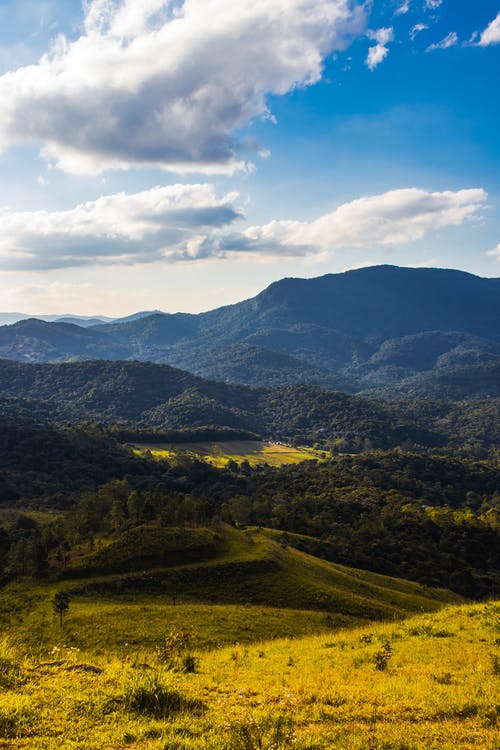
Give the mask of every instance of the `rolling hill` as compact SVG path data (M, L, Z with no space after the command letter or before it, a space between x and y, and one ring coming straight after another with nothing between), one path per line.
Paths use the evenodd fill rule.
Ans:
M216 426L251 432L267 438L333 445L342 440L343 450L421 446L433 448L479 441L485 449L498 444L498 399L460 403L412 401L386 401L347 394L305 385L291 385L274 388L259 388L209 381L166 365L139 362L97 361L38 365L0 360L0 397L6 399L4 409L10 399L29 399L31 414L70 424L92 421L105 425L131 426L142 429L191 429L195 427Z

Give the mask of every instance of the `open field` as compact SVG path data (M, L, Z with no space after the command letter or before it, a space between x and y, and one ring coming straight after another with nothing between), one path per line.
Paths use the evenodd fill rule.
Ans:
M166 629L154 648L148 639L148 622L144 621L145 642L112 649L95 646L86 650L73 643L85 618L92 619L92 609L71 608L62 630L53 620L47 623L51 638L41 649L21 642L15 630L8 631L0 646L0 747L6 748L102 750L132 747L140 750L385 750L496 750L500 747L498 690L500 677L500 603L451 607L396 623L371 624L360 629L336 629L302 638L272 640L203 650L188 611L181 610L190 636ZM107 613L109 632L107 638L112 639L116 613L111 606ZM261 610L246 608L247 623L262 616Z
M149 451L155 458L162 459L171 458L181 453L191 454L219 468L225 467L230 460L238 464L247 461L252 466L263 464L275 466L298 463L305 460L317 459L321 460L325 454L308 447L294 447L280 443L270 443L255 441L222 441L220 442L209 442L138 444L134 444L134 449L139 455Z

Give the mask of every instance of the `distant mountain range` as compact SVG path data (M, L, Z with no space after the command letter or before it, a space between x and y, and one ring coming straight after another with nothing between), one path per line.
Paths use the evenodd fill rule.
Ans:
M65 320L53 322L31 319L0 327L0 357L26 362L60 362L90 359L137 360L169 364L209 378L253 385L311 384L349 392L393 396L406 395L456 399L500 396L500 278L489 279L454 270L378 266L310 279L284 279L274 283L254 298L202 314L146 312L98 325Z
M83 327L87 327L109 323L119 323L126 322L155 314L162 313L158 310L152 311L143 311L121 318L113 318L101 315L87 316L82 316L70 314L60 315L47 315L43 314L37 315L32 315L24 313L12 312L0 312L0 326L11 325L23 320L36 319L47 322L68 323Z

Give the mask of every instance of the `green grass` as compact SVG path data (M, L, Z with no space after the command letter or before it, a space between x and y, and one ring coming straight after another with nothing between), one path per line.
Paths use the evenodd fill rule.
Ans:
M239 464L246 460L252 467L263 463L272 466L278 466L297 463L307 460L324 458L325 453L306 447L294 447L278 443L268 443L256 441L225 441L221 442L197 442L177 444L170 443L160 444L135 444L133 447L140 456L148 450L153 457L160 459L170 459L181 453L190 454L219 468L225 467L231 460Z
M224 535L208 529L192 529L165 527L154 525L134 527L123 533L116 539L99 539L97 550L78 557L65 570L64 577L68 578L106 573L134 571L162 566L177 566L195 561L202 562L223 554L229 545Z
M88 647L85 651L63 641L92 611L71 611L57 641L31 650L18 640L15 628L0 643L0 658L14 666L16 680L2 690L0 705L0 747L36 750L95 750L132 747L138 750L380 750L498 750L500 737L499 665L500 657L500 602L487 604L454 606L395 623L373 623L357 629L336 629L302 638L273 639L252 644L240 644L203 650L195 627L189 649L196 671L187 673L183 669L185 646L168 661L160 649L148 646L149 624L143 623L146 642L140 653L129 648ZM114 637L116 610L107 611L108 641ZM389 653L384 669L377 669L377 653ZM260 610L247 609L248 621L261 616Z
M418 584L329 563L290 547L284 547L267 532L255 529L239 530L221 524L217 532L206 529L163 529L159 527L139 527L98 551L79 560L64 572L64 587L74 596L104 597L131 596L140 599L143 595L159 597L166 601L179 603L249 604L287 609L321 611L349 622L384 618L397 619L413 612L439 608L443 603L460 601L460 597L446 591L428 588Z
M280 544L265 530L238 530L223 525L216 531L208 529L167 529L146 526L137 528L92 554L80 558L62 573L64 577L36 585L28 581L10 585L0 591L0 610L4 627L15 627L21 641L32 646L46 646L60 635L51 604L55 591L66 590L72 599L65 634L66 644L86 649L118 650L152 648L166 630L186 628L195 631L197 642L205 648L236 642L249 643L270 638L317 633L374 620L396 621L413 613L438 609L447 603L459 602L460 598L450 592L424 587L418 584L332 564ZM207 552L204 558L191 562L190 553L198 554L201 548ZM159 558L152 557L154 543Z

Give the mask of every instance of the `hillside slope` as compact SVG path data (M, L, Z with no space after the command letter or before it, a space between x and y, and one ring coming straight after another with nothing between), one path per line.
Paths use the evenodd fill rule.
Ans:
M75 363L36 365L0 360L0 398L31 399L31 412L62 422L76 423L94 420L102 424L129 424L144 428L190 428L211 425L246 430L268 437L314 441L332 445L342 440L343 450L367 447L389 448L404 444L437 447L449 444L462 445L468 441L479 441L483 447L494 446L498 441L498 400L457 404L432 403L416 401L389 402L345 394L311 386L291 385L278 388L256 388L208 381L172 367L150 363L90 361Z

